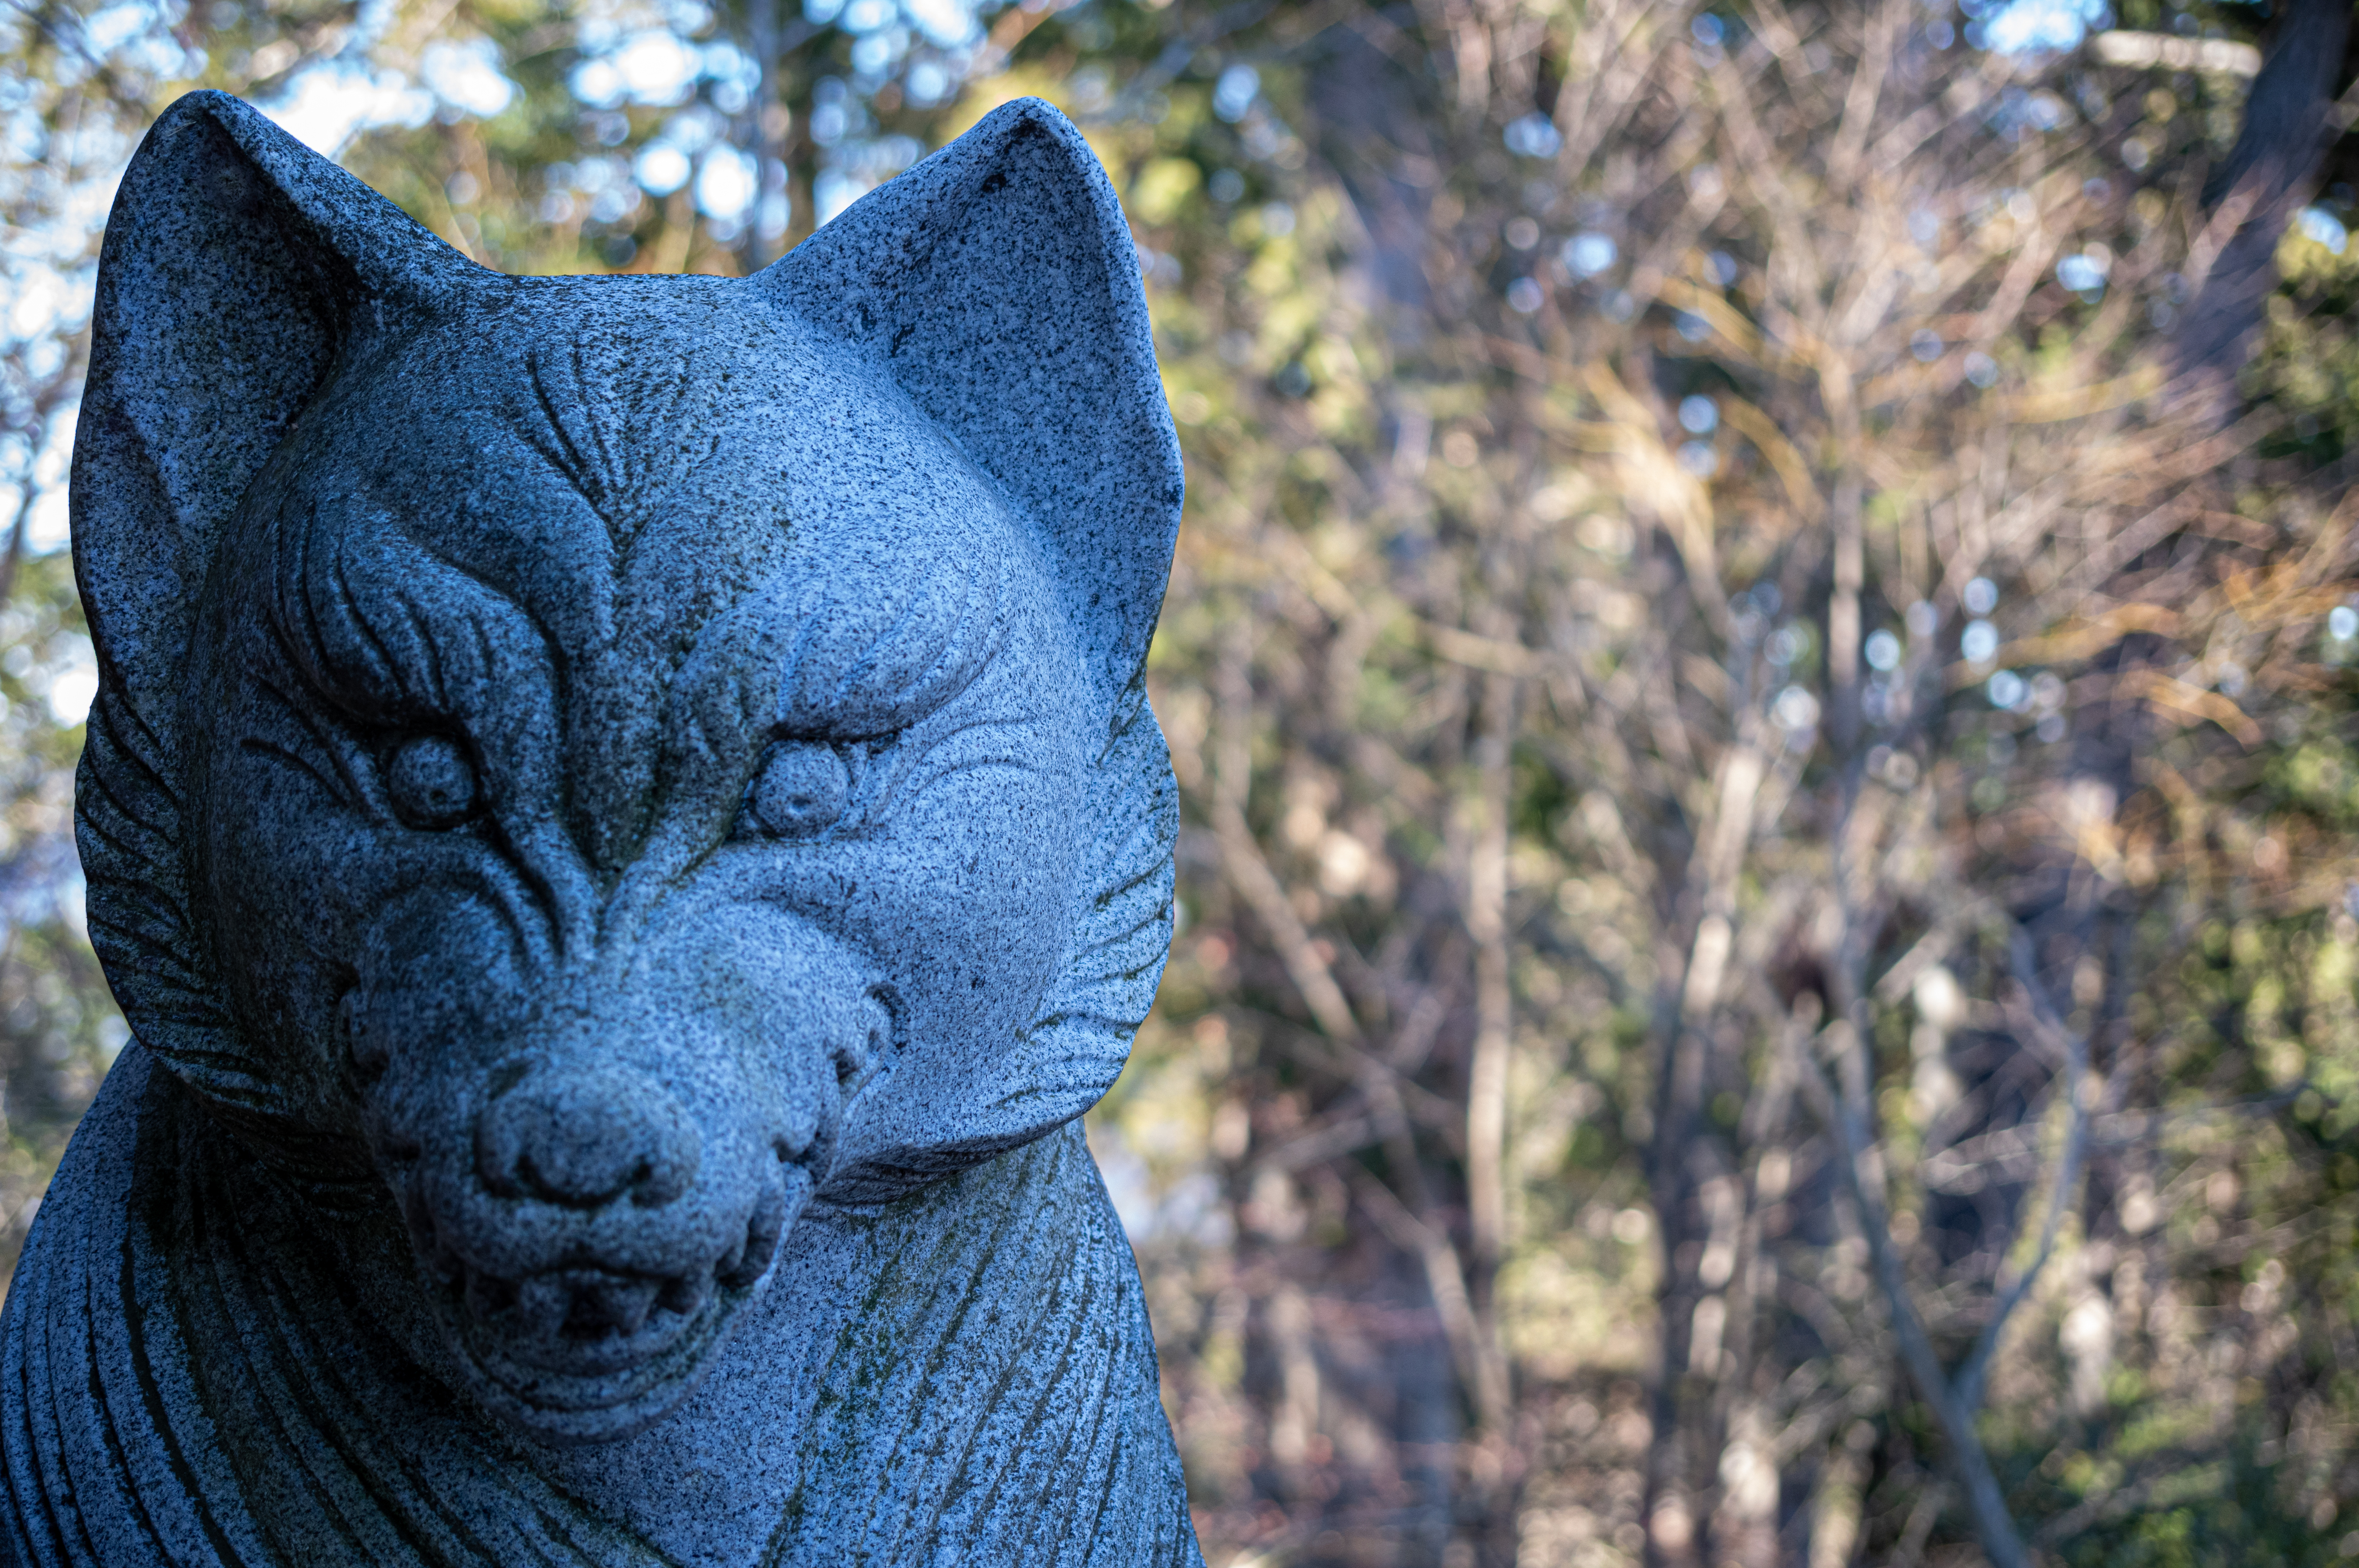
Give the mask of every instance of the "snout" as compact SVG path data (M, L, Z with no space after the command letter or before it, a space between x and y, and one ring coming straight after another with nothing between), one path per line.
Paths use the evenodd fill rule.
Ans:
M419 1219L430 1228L432 1249L457 1289L471 1343L497 1363L559 1376L601 1377L649 1360L687 1333L719 1296L749 1291L769 1270L787 1225L808 1191L791 1139L756 1127L726 1124L715 1130L723 1147L708 1162L706 1135L680 1099L653 1079L629 1070L516 1063L492 1075L493 1094L474 1120L473 1174Z
M851 949L760 904L673 908L661 927L610 915L606 943L576 964L487 986L457 976L449 918L394 920L340 1009L370 1151L403 1217L455 1379L490 1411L531 1438L562 1444L625 1438L678 1406L711 1365L714 1347L768 1285L788 1234L829 1166L851 1104L898 1035L889 989Z
M462 1108L439 1151L422 1146L401 1197L414 1248L428 1271L442 1282L445 1322L480 1399L537 1436L561 1443L602 1441L634 1430L677 1398L734 1311L759 1292L811 1189L815 1119L796 1125L783 1096L753 1092L744 1078L672 1086L626 1065L582 1064L573 1054L518 1055L481 1078L472 1119Z

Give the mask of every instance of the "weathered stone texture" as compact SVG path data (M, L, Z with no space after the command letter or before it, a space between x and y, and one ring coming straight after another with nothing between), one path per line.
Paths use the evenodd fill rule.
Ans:
M29 1563L1196 1564L1135 1267L1073 1119L1111 1085L1152 996L1170 933L1173 784L1140 678L1179 517L1180 470L1127 232L1105 178L1070 124L1037 101L1008 105L755 278L509 278L477 269L232 98L197 93L163 116L133 164L107 233L74 479L77 566L101 663L78 803L93 936L135 1033L41 1211L0 1322L0 1437L10 1501L0 1555Z

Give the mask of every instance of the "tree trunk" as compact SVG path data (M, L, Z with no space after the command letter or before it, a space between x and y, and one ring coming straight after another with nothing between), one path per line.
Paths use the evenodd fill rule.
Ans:
M2234 377L2277 282L2274 253L2288 222L2311 195L2333 133L2328 117L2351 28L2352 0L2289 0L2272 32L2262 68L2253 84L2237 143L2206 188L2205 201L2215 227L2225 231L2170 356L2171 379L2190 411L2213 427L2226 424L2234 408Z

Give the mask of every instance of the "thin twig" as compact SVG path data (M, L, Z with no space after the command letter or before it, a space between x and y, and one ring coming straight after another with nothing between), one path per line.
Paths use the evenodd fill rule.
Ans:
M2013 973L2030 997L2033 1015L2042 1027L2060 1038L2066 1056L2066 1139L2051 1186L2038 1249L2033 1260L1999 1297L1979 1339L1957 1375L1959 1398L1969 1411L1979 1408L1988 1368L2009 1318L2028 1295L2052 1255L2087 1147L2089 1115L2083 1101L2088 1054L2086 1037L2064 1027L2038 979L2030 939L2018 925L2011 935L2010 953Z
M1838 1173L1855 1209L1893 1324L1903 1363L1940 1430L1951 1463L1963 1489L1976 1536L1995 1568L2030 1568L2020 1531L2007 1508L1974 1424L1973 1409L1965 1404L1942 1372L1911 1295L1882 1203L1861 1178L1866 1136L1856 1112L1835 1092L1806 1054L1799 1068L1807 1094L1836 1141Z

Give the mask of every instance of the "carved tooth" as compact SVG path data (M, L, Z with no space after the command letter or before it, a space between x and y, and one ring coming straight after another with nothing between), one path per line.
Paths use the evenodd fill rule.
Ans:
M517 1288L517 1309L524 1333L537 1338L554 1339L563 1333L573 1308L575 1294L570 1281L560 1274L544 1273L527 1277Z
M743 1247L734 1263L725 1259L715 1273L722 1285L734 1289L751 1285L767 1269L777 1250L784 1227L784 1196L777 1191L765 1193L749 1221Z
M633 1280L611 1292L608 1306L614 1326L625 1335L636 1334L643 1327L655 1305L661 1288L660 1281L650 1280Z

